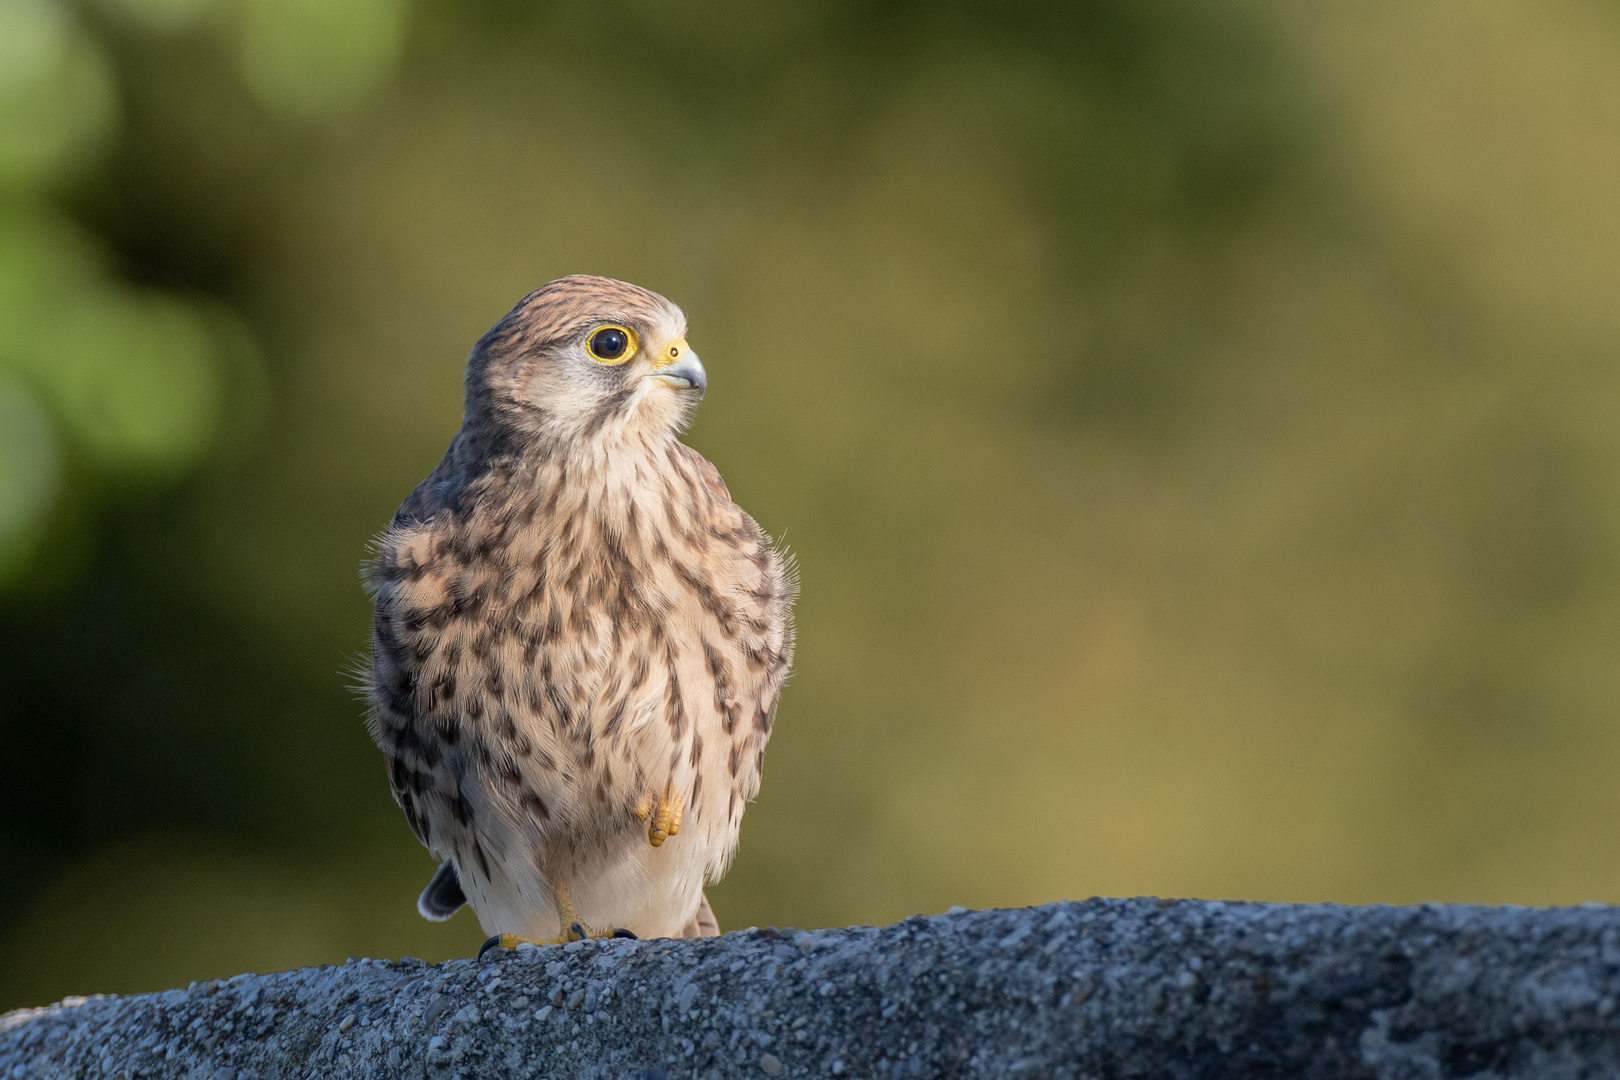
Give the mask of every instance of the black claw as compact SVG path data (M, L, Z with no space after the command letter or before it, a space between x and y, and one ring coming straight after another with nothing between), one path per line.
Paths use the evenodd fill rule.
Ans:
M614 930L611 935L614 938L633 940L639 940L637 935L632 931L626 928L621 927Z
M487 940L481 947L478 954L480 959L491 950L500 947L501 935L495 935Z
M582 924L578 921L571 923L570 928L571 932L577 935L578 939L582 941L588 939L588 934Z

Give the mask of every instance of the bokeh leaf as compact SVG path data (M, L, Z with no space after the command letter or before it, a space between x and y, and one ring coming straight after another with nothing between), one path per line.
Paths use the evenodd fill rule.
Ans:
M60 452L56 432L47 410L28 386L0 372L0 586L22 569L57 494L61 479Z
M402 45L408 11L405 0L242 0L239 51L240 70L245 82L262 103L276 112L295 117L317 117L345 110L382 83L391 72Z
M53 0L0 0L0 187L37 184L49 178L101 140L111 130L116 114L116 99L104 59L71 18L65 6Z

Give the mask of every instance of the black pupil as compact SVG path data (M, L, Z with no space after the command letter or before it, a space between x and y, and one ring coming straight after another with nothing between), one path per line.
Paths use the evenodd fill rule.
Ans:
M623 355L628 345L628 338L625 332L618 329L608 328L597 331L591 339L591 350L596 357L609 360L617 359Z

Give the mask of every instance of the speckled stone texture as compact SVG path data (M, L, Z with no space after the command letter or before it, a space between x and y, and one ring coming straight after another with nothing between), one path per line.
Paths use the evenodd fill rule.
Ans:
M751 929L708 940L608 941L522 949L438 964L374 960L203 984L160 994L80 999L0 1017L0 1077L175 1077L217 1080L322 1077L798 1077L1266 1077L1271 1078L1620 1077L1620 909L1597 906L1569 909L1292 905L1139 899L1091 901L914 918L886 927L803 932Z

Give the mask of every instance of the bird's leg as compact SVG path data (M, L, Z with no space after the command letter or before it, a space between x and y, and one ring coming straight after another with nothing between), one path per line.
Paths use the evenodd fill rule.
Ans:
M655 806L650 793L643 796L637 806L637 816L643 820L648 820L648 842L655 847L661 846L667 838L678 833L681 826L685 797L678 796L667 783L663 795L659 798Z
M591 936L581 922L567 885L559 876L554 883L555 900L560 922L560 936L548 939L536 939L513 933L502 933L489 938L480 949L480 956L492 948L515 948L521 944L528 943L538 945L559 945Z
M559 877L554 882L555 898L563 940L582 940L591 935L581 920L566 881Z
M618 928L606 931L593 931L582 921L571 897L566 881L558 879L556 885L558 913L564 940L582 940L586 938L619 938L636 939L637 935L628 929Z
M626 938L635 939L637 935L623 928L600 932L590 930L581 919L565 880L558 876L554 881L554 891L561 932L559 937L551 939L534 939L511 933L504 933L491 937L480 949L480 956L492 948L516 948L519 944L556 945L592 938Z

